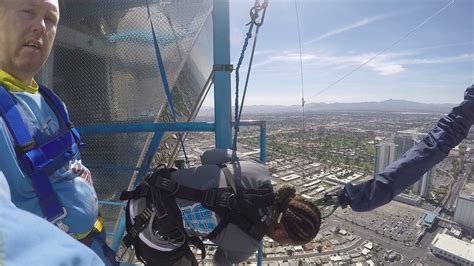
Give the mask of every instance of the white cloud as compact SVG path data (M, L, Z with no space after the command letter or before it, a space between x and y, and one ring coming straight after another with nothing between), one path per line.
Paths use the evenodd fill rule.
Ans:
M406 65L439 64L465 63L474 62L474 54L470 53L444 57L422 58L415 58L416 54L414 51L403 51L381 54L374 59L367 63L364 67L369 69L380 75L385 76L400 74L406 70ZM301 55L301 59L305 67L323 67L337 69L352 69L365 63L375 56L377 53L369 53L353 54L338 56L321 51L313 53L305 53ZM300 54L294 52L284 51L282 52L266 53L266 58L261 61L254 64L256 68L269 65L284 66L296 65L300 64Z
M474 54L463 54L455 56L447 57L427 58L423 59L413 59L401 60L397 62L400 64L414 65L417 64L442 64L455 63L474 62Z
M353 68L367 61L375 55L369 53L344 56L337 56L321 53L313 54L308 53L302 54L301 58L304 66L331 67L335 69L340 69ZM408 55L411 53L404 52L402 53L393 53L382 55L370 62L366 65L368 68L381 75L392 75L400 73L404 71L403 65L390 62L394 58L399 58L399 57ZM270 55L264 60L255 64L254 67L260 67L271 64L280 64L287 65L300 63L300 56L298 53L286 52Z
M428 50L446 48L450 47L465 46L471 46L472 48L473 42L460 42L458 43L443 44L437 45L428 46L416 48L412 49L416 51L421 51Z
M446 64L472 62L474 61L474 54L464 54L447 57L423 58L413 58L417 55L411 51L404 51L381 54L374 59L367 63L364 67L369 69L380 75L385 76L400 74L406 70L405 65L436 64ZM303 53L301 59L305 67L320 67L336 69L352 69L365 63L375 56L377 53L369 53L353 54L341 56L337 56L322 52L315 53ZM299 53L289 52L288 51L270 54L262 61L254 63L254 68L270 65L281 65L288 66L300 64L300 57Z
M381 14L383 15L372 16L374 17L363 18L363 19L349 25L347 25L337 29L329 31L321 35L306 42L305 44L308 44L320 41L329 37L348 31L367 25L377 21L383 20L394 16L393 14Z
M288 53L286 54L282 54L269 56L269 61L288 63L298 63L301 61L305 62L309 62L315 60L317 60L318 57L316 55L308 54L301 54L301 56L297 53Z
M275 50L256 50L255 52L255 56L259 56L271 54L275 53Z
M370 63L366 65L376 72L381 75L386 76L398 74L405 71L405 70L402 65L392 64L379 64L371 62Z

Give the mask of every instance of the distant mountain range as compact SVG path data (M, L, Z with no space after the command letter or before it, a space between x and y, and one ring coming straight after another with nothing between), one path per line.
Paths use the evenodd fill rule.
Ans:
M448 113L455 104L429 104L403 100L394 100L390 99L385 101L377 102L344 103L307 103L305 107L305 112L318 111L362 111L395 112L433 113ZM251 114L276 113L297 112L301 112L301 106L297 105L292 105L288 106L282 105L245 105L243 111L244 113ZM212 107L202 107L201 110L200 115L212 115L213 111Z

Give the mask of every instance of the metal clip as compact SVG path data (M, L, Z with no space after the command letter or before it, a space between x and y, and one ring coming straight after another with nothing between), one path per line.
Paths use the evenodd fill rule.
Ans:
M165 178L159 177L157 181L157 186L170 192L173 194L174 194L178 191L179 185L179 184L172 180Z
M204 195L203 202L202 202L204 206L210 207L211 206L215 206L215 203L217 195L217 191L213 189L209 189L205 191Z
M214 64L213 67L213 71L216 72L218 71L231 72L235 69L234 68L232 64Z
M52 223L58 227L61 230L67 233L69 229L69 227L65 224L61 220L67 216L67 212L65 208L63 206L63 213L51 221L51 223Z

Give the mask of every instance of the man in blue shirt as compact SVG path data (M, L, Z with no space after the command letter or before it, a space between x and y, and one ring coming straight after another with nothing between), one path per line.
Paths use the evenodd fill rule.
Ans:
M8 184L2 172L0 170L0 219L1 223L0 230L0 265L35 265L42 266L60 265L69 266L100 266L105 264L101 260L92 250L70 237L50 223L39 217L23 210L16 208L10 200L10 192Z
M59 0L0 0L0 169L8 183L12 203L18 208L46 219L74 238L94 247L97 254L103 256L103 251L107 250L104 245L97 245L95 237L98 212L98 199L92 183L90 171L81 164L79 149L81 145L80 138L69 119L66 108L60 99L47 88L36 83L34 78L50 54L54 41L60 14L59 7ZM13 212L8 214L10 221L18 221L19 227L11 227L13 231L24 227L21 219L14 219L15 215L25 216L25 214L9 204L8 208ZM35 258L36 263L23 263L19 265L32 265L60 254L52 250ZM29 246L25 244L13 249L7 249L7 257L23 253L21 249ZM39 230L31 222L27 230ZM11 241L8 234L6 241ZM28 240L19 238L18 241Z

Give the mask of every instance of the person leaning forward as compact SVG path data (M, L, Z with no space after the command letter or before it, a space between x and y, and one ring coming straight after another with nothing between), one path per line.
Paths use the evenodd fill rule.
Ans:
M263 163L249 158L243 157L235 151L223 149L215 149L204 152L201 158L202 165L174 171L166 168L159 168L149 176L133 191L124 191L121 196L121 200L129 200L126 209L126 221L127 235L124 239L124 243L135 247L137 258L147 265L199 265L189 247L189 243L203 250L203 246L197 238L207 238L217 246L213 259L213 265L228 265L244 261L254 253L265 235L282 245L300 245L311 241L319 232L321 221L321 213L313 202L297 194L294 188L285 185L273 193L270 173Z
M127 235L124 242L135 247L137 258L149 265L194 265L198 264L188 246L189 242L199 247L193 239L197 237L208 238L218 247L214 255L213 262L217 265L227 265L244 261L256 251L259 243L265 235L282 245L302 245L314 239L318 233L321 225L321 213L315 203L300 195L292 187L282 186L274 194L271 182L271 175L263 164L240 157L235 151L215 149L204 153L201 157L202 166L173 171L166 168L156 170L150 175L133 191L122 192L121 199L128 200L127 209ZM348 184L336 193L326 195L328 202L344 208L350 206L356 212L369 211L388 203L398 194L421 178L425 172L445 158L451 150L465 138L474 122L474 85L466 89L463 102L452 109L450 113L439 120L435 127L417 144L373 179L354 185Z
M91 173L81 162L79 150L81 144L80 137L70 121L64 104L57 95L44 86L37 83L34 78L49 56L55 39L57 27L60 16L59 0L0 0L0 150L1 154L0 169L4 174L10 188L11 200L16 207L44 218L75 238L95 247L94 251L104 259L104 245L96 243L97 239L90 239L97 232L98 204L97 196L92 183Z

